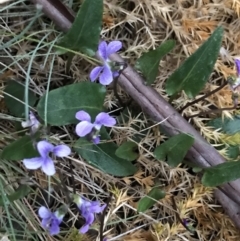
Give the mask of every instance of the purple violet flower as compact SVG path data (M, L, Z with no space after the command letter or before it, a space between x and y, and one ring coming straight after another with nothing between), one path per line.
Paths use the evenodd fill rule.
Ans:
M90 74L90 79L92 82L96 80L99 76L99 82L103 85L108 85L112 82L114 77L118 76L118 72L116 71L112 72L111 60L109 60L109 56L114 53L115 53L121 49L122 48L122 44L121 41L113 41L108 44L104 41L103 41L99 44L98 49L98 54L100 57L103 63L103 65L102 66L98 66L93 69Z
M235 63L237 71L237 74L239 77L240 73L240 60L239 59L235 59Z
M112 127L116 124L116 120L107 113L103 112L99 113L96 117L94 123L91 123L91 118L89 114L87 112L83 111L78 111L75 116L76 118L77 119L81 121L81 122L77 124L76 128L76 132L78 136L83 137L92 132L93 131L94 131L92 140L96 144L100 143L100 139L98 134L102 126L102 125L108 127Z
M240 61L239 59L235 59L235 63L237 72L237 77L233 76L235 77L230 77L228 81L231 89L233 91L237 90L236 89L240 84Z
M21 122L21 124L23 128L30 127L31 129L31 133L34 134L36 133L39 128L41 124L40 123L35 116L32 111L30 111L29 116L29 120Z
M48 155L52 152L55 156L60 157L64 157L68 156L71 152L70 148L66 145L59 145L55 146L50 143L46 141L39 141L37 144L37 149L40 155L40 157L31 158L25 159L24 158L23 163L27 169L34 170L35 170L41 167L43 172L47 175L51 176L55 174L55 168L54 163L51 157Z
M94 222L94 214L96 213L100 213L105 209L106 205L107 204L100 206L100 202L96 201L89 201L77 195L74 196L74 201L77 205L80 211L81 211L81 215L84 217L86 222L84 226L79 230L82 234L86 233L89 229L90 225Z
M46 207L42 206L38 211L38 214L40 218L42 218L41 224L43 228L48 230L50 233L50 235L57 235L60 231L59 225L61 224L62 220L63 220L64 214L61 214L59 210L53 213L48 209Z

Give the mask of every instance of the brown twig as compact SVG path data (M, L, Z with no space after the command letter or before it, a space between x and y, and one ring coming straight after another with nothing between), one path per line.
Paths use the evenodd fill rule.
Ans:
M208 143L204 139L184 118L151 87L145 85L143 80L134 69L128 66L119 77L119 84L141 107L144 112L151 117L154 121L159 122L166 119L163 126L166 132L171 136L181 133L188 133L194 137L195 141L192 147L187 154L187 158L192 161L203 167L208 167L217 165L225 162L225 159ZM240 212L240 179L225 184L220 187L224 192L219 189L214 192L219 201L238 228L240 228L240 216L238 215ZM40 4L44 13L53 20L55 24L65 32L70 28L73 21L73 15L69 16L70 12L66 8L66 12L62 10L62 5L59 0L30 0L34 3ZM118 54L114 54L109 58L113 61L121 62L124 61ZM228 193L227 197L224 193Z
M211 95L217 92L222 89L222 88L228 84L227 80L226 82L225 80L224 83L220 86L212 91L197 99L193 100L193 101L188 103L178 111L181 113L184 111L182 110L184 110L190 106L200 101L205 99Z
M213 113L221 113L223 111L230 110L228 111L236 109L238 107L234 105L235 106L223 108L212 110L199 112L198 114L190 115L192 116L187 116L188 119L199 116L204 115L210 114Z
M73 193L76 194L76 190L75 179L73 173L74 166L73 168L72 160L69 160L69 167L71 178L70 176L71 180L71 184L73 187Z

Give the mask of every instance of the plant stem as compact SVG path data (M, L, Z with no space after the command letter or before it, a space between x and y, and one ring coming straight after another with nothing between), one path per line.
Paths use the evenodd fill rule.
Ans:
M181 113L184 111L182 110L184 110L190 106L200 101L205 99L211 95L217 92L223 88L223 87L227 85L227 81L223 81L225 82L220 86L212 91L197 99L193 100L193 101L188 103L178 111Z
M100 241L103 241L103 232L104 218L106 214L106 212L112 198L112 194L111 192L106 202L106 206L102 213L101 217L100 218Z
M229 107L213 110L205 111L205 112L203 111L197 114L192 115L187 117L188 119L199 116L205 114L203 115L214 113L221 113L222 111L231 110L237 109L238 108L234 105L233 107Z
M65 185L61 171L59 171L59 176L60 182L58 181L62 188L62 190L64 193L67 199L69 206L72 202L72 198L71 200L70 196L67 186Z

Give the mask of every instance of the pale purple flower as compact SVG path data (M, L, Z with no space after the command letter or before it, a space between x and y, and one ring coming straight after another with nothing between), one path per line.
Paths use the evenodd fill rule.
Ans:
M76 132L78 136L83 137L87 135L93 131L94 132L93 135L92 139L95 144L98 144L100 141L99 135L98 134L102 126L111 127L112 127L116 124L116 120L107 113L103 112L99 113L96 117L94 123L91 122L91 118L89 114L87 112L83 111L78 111L75 116L76 118L77 119L81 121L81 122L76 125Z
M40 123L35 116L32 111L30 111L29 116L29 120L21 122L21 124L23 128L30 127L31 129L31 133L34 134L36 133L39 128L41 124Z
M63 220L64 214L61 214L60 211L57 211L53 213L48 209L46 207L42 206L38 211L38 214L40 218L42 218L41 224L43 228L48 230L51 236L52 235L57 235L60 231L59 225L61 224L62 220Z
M182 218L182 222L186 227L189 223L188 219L184 218L183 220Z
M122 44L121 41L113 41L108 44L104 41L103 41L99 44L98 49L98 54L102 61L103 65L95 67L91 72L90 75L90 79L92 82L96 80L99 76L99 82L103 85L108 85L114 80L112 79L118 75L118 73L117 71L113 71L111 65L111 61L109 60L109 56L114 53L115 53L121 49L122 48Z
M42 170L45 174L50 176L55 174L55 168L54 163L52 159L49 155L51 153L58 157L63 157L68 156L71 152L70 148L66 145L59 145L55 146L50 143L46 141L39 141L37 144L37 149L40 155L40 157L31 158L23 160L23 163L27 169L34 170L35 170L41 167Z
M182 224L186 229L192 233L195 233L195 228L190 224L189 220L184 218L183 220L182 218Z
M74 201L77 205L80 211L81 211L81 215L85 218L85 224L79 231L83 234L85 233L89 230L90 224L91 226L94 221L94 214L96 213L100 213L105 209L106 205L107 204L100 206L100 202L96 201L89 201L77 195L74 196Z
M235 59L235 63L237 71L238 77L240 74L240 60L239 59Z
M235 91L236 89L240 84L240 61L239 59L235 59L235 63L237 72L237 77L233 76L235 77L232 77L228 78L228 80L230 87L232 91Z

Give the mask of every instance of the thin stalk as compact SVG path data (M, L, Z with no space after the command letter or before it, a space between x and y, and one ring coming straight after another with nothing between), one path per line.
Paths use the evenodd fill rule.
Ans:
M225 82L220 86L212 91L197 99L193 100L193 101L188 103L178 111L181 113L184 111L182 110L184 110L190 106L191 106L196 103L197 103L202 100L206 99L206 98L222 89L223 87L227 85L228 82L227 81L223 81Z
M214 110L204 111L201 112L197 114L192 115L187 117L188 119L202 115L205 115L213 113L221 113L223 111L230 110L228 111L237 109L237 106L234 105L233 107L228 107Z
M106 206L102 213L102 214L100 218L100 241L103 241L104 238L103 237L104 219L104 218L106 214L108 207L112 198L112 193L111 193L108 198L106 202Z

